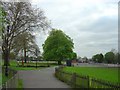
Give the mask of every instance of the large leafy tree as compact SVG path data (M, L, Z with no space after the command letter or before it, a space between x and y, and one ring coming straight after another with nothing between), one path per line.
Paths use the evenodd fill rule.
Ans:
M53 29L50 33L45 42L43 45L43 52L44 50L43 55L43 59L48 60L54 60L58 61L59 66L60 65L62 60L68 60L76 58L77 56L73 51L74 45L73 40L67 35L62 31L60 30Z

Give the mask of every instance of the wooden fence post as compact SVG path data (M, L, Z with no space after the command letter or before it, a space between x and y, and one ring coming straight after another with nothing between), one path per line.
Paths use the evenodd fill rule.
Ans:
M88 82L88 88L90 88L90 80L89 76L87 76Z
M76 87L76 73L73 73L71 81L71 86L72 84L75 89Z

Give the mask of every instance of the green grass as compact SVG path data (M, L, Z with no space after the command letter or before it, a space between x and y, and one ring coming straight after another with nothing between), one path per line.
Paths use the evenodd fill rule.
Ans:
M10 64L10 68L16 70L37 70L42 68L44 67L37 67L39 68L33 67L19 67L17 66L17 62L15 61L11 61ZM35 63L34 62L34 64L35 64Z
M18 79L18 83L17 88L19 90L23 90L23 81L20 79ZM0 84L1 86L3 82L3 84L10 79L10 77L6 77L5 75L2 75L2 81L1 79Z
M10 66L11 69L18 70L37 70L41 68L37 68L37 69L34 67L16 67Z
M17 85L18 90L22 90L23 88L23 83L22 79L19 79L18 82L18 87Z
M11 75L7 77L2 73L0 76L2 76L2 80L0 81L0 85L4 84L5 82L9 80L12 76Z
M2 73L0 73L0 85L2 85Z
M107 81L109 81L115 83L120 83L119 79L118 78L118 68L109 68L95 67L66 67L62 70L64 71L72 73L76 73L80 75L82 74L83 75L87 75L87 76L95 78L100 79Z
M49 66L47 65L54 66L58 64L56 63L51 63L47 62L49 63L45 62L47 63L43 62L37 62L37 66ZM24 63L24 66L36 66L36 61L35 63L31 62L26 62L28 63ZM22 66L22 62L19 62L19 65Z

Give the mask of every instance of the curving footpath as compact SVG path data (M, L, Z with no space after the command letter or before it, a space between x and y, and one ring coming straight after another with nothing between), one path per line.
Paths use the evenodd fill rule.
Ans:
M23 87L26 88L70 88L70 86L69 86L65 83L60 81L54 77L55 67L49 67L51 68L46 68L38 70L33 70L25 71L21 71L17 72L19 73L19 78L23 80Z

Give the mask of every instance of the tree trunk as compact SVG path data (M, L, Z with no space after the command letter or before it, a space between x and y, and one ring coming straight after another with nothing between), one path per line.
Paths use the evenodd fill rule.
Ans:
M25 64L27 62L26 57L26 48L24 48L24 56Z
M10 48L8 42L8 38L4 38L4 39L2 47L4 59L5 72L5 76L8 77L8 65L10 65L9 62L10 50ZM8 35L9 35L8 32L9 34L9 29L8 27L7 34Z
M58 65L61 65L61 61L58 61Z
M10 65L9 62L9 51L6 49L4 52L4 60L5 72L5 76L8 77L8 66Z
M10 54L8 50L5 50L3 53L4 65L5 67L6 65L10 66L9 59Z
M6 57L5 62L6 62L5 65L6 63L5 68L5 76L8 77L8 57Z

